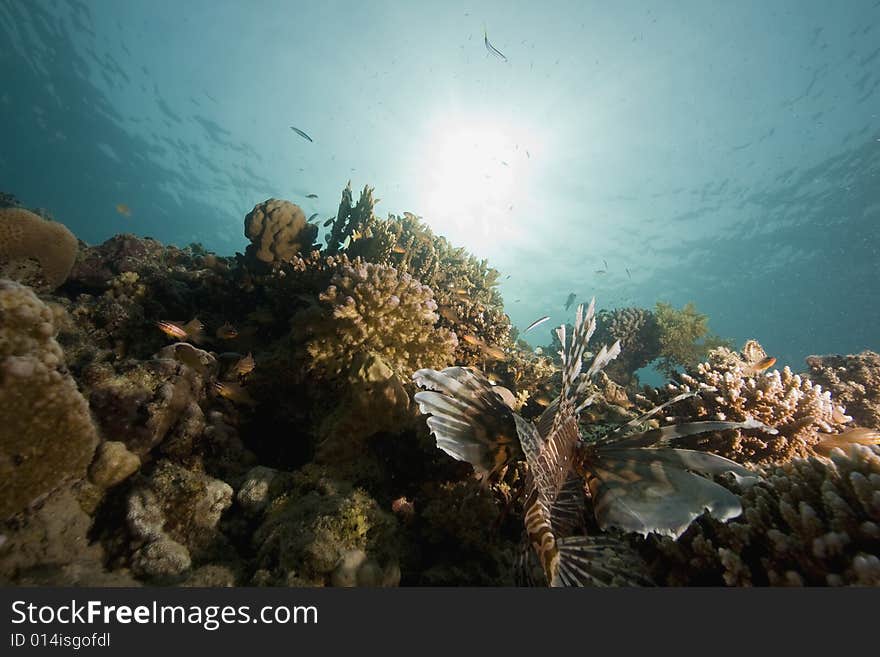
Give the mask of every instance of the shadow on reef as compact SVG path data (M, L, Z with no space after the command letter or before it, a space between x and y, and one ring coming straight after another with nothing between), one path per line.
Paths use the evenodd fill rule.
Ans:
M357 201L347 186L324 246L314 246L317 231L293 203L272 199L257 205L245 218L246 253L223 257L195 245L179 248L131 235L118 235L95 247L68 238L46 251L45 235L64 233L63 226L19 207L6 196L0 219L0 243L0 582L15 585L511 585L521 532L526 465L513 462L486 486L475 480L472 468L440 451L413 399L413 371L457 365L475 367L511 392L511 406L526 419L537 418L559 393L558 364L516 340L497 288L498 272L437 236L415 215L376 217L371 190L365 187ZM875 531L880 518L868 501L880 489L880 457L864 429L878 429L880 356L812 357L806 374L760 369L757 342L738 353L711 341L704 315L659 307L653 311L629 309L599 313L599 343L621 339L625 356L595 382L595 402L580 416L585 437L617 425L685 390L700 393L673 408L681 418L741 420L749 416L780 428L778 440L741 430L711 433L687 444L768 469L765 484L744 494L745 515L727 524L701 519L680 540L632 539L659 583L880 583ZM634 370L656 358L668 358L673 382L664 389L637 389ZM804 499L798 476L835 490L848 509L829 499Z

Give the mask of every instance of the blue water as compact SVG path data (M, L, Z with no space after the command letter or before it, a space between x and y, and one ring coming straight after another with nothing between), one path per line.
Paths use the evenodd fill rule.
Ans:
M130 231L180 245L196 241L224 255L244 250L243 217L256 203L274 196L300 203L308 214L334 215L345 183L375 186L379 214L413 211L436 230L501 269L506 309L519 328L549 313L554 325L571 319L562 307L567 295L597 296L600 307L696 302L715 332L741 342L754 336L782 363L801 368L806 354L880 350L880 310L877 267L880 237L880 1L805 0L634 2L352 2L109 0L76 1L0 0L0 190L13 193L28 207L46 208L89 244ZM483 27L505 60L485 49ZM291 125L308 132L313 144L292 132ZM116 212L120 202L131 208L131 217Z

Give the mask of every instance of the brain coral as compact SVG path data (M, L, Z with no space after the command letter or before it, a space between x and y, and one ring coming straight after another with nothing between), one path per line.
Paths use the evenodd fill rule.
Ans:
M597 329L595 343L611 345L618 339L621 343L621 355L605 370L617 383L628 383L635 371L645 366L660 355L660 328L654 313L647 309L628 307L610 311L602 310L597 314Z
M693 374L680 374L681 384L668 386L667 391L673 394L699 390L699 396L681 402L675 406L679 413L694 419L713 419L739 421L754 418L777 429L779 434L775 436L760 435L748 436L730 432L691 437L683 440L681 445L708 449L735 460L767 463L784 461L796 456L808 456L811 452L810 447L822 438L817 432L838 433L848 420L843 407L832 400L830 393L808 379L795 374L787 367L780 371L755 372L748 353L741 355L724 347L710 350L708 361L699 364ZM747 345L750 351L757 351L761 347L752 341Z
M880 447L853 445L845 451L834 449L830 459L818 458L798 459L766 471L763 482L741 493L743 516L725 524L702 517L677 542L664 538L649 546L656 551L653 565L663 576L665 584L679 585L698 584L739 586L750 585L880 585L880 457Z
M76 258L78 247L77 238L62 224L46 220L22 208L11 207L0 209L0 278L10 278L42 290L54 290L67 279Z
M67 481L83 478L99 439L90 416L88 404L78 390L75 382L63 369L63 353L55 338L54 313L28 288L12 281L0 279L0 519L12 515Z
M309 224L302 209L293 203L284 200L270 199L257 205L245 218L245 233L252 243L246 248L246 255L268 264L281 261L289 261L299 253L306 253L311 249L318 231L317 225Z
M314 334L307 346L314 367L336 374L349 371L357 353L374 352L398 374L407 377L417 369L425 367L441 367L450 363L457 341L455 334L447 329L435 328L438 317L432 290L406 274L400 274L393 266L368 264L356 259L349 263L343 263L331 280L331 286L319 296L327 311L322 319L306 328Z

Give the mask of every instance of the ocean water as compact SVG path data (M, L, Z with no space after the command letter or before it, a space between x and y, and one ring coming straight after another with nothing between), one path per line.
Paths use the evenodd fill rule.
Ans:
M519 329L548 314L552 322L529 336L535 345L549 342L545 328L572 319L562 307L570 291L605 308L694 302L716 333L740 343L756 337L769 353L798 370L806 355L880 350L880 310L877 269L880 240L880 2L808 0L636 2L322 2L202 0L0 0L0 190L15 194L25 206L44 208L90 244L125 231L181 245L196 241L223 255L244 250L243 217L254 205L270 197L289 199L326 218L335 214L344 185L376 187L377 214L414 212L436 231L500 269L506 310ZM311 143L291 130L292 125L309 134Z

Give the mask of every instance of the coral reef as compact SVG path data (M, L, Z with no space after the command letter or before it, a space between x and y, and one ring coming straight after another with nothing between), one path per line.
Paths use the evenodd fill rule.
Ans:
M810 369L806 375L812 381L829 391L836 402L846 407L846 413L852 417L854 423L866 427L880 429L880 355L871 351L864 351L859 354L844 356L836 355L808 357L806 361Z
M849 420L843 407L822 387L790 370L754 371L754 357L763 353L758 344L751 342L742 355L722 346L710 351L707 361L696 366L693 372L679 375L680 383L667 385L662 398L690 391L698 392L698 396L680 402L674 407L677 414L690 418L741 421L752 418L778 429L778 436L748 435L738 432L728 432L684 439L681 445L712 451L740 462L748 461L760 463L781 462L797 456L808 456L812 447L822 439L818 432L838 433Z
M401 274L391 266L371 264L356 260L342 266L332 279L332 284L319 296L324 308L323 316L311 319L304 329L310 337L307 348L312 358L312 367L336 375L349 372L357 354L368 352L375 353L396 372L405 376L422 367L449 364L457 342L455 334L447 329L434 327L438 317L431 289L405 273Z
M255 583L293 585L363 584L381 586L395 586L400 580L397 519L384 510L363 490L333 479L317 466L308 466L288 477L287 487L266 506L261 524L254 535L257 554L258 569L254 575Z
M656 367L669 378L674 377L679 368L692 369L705 357L711 349L722 346L732 348L730 343L709 332L707 316L698 312L693 303L688 303L679 311L670 304L658 302L654 312L659 330L660 350L660 359Z
M90 416L88 404L79 391L75 381L65 372L63 353L55 338L55 313L26 287L12 281L0 280L0 519L16 513L66 482L78 480L84 476L98 441L98 436Z
M648 555L659 581L669 585L726 585L731 586L782 585L880 585L880 447L851 446L846 452L834 449L830 459L817 458L797 459L766 471L764 482L740 492L744 511L742 517L725 524L702 518L678 540L655 539L642 546L643 553Z
M267 264L289 260L299 253L306 253L311 249L318 231L317 226L308 223L303 211L299 206L287 201L270 199L257 205L245 218L245 234L252 243L247 247L245 255Z
M621 344L621 355L606 368L605 372L618 384L627 385L635 382L634 373L656 359L661 354L661 332L659 322L652 311L640 308L630 307L610 311L602 310L597 315L597 327L595 343L610 345L619 340Z
M43 291L55 290L67 279L76 258L78 246L76 238L63 224L47 220L23 208L7 207L0 210L0 278L13 279Z

